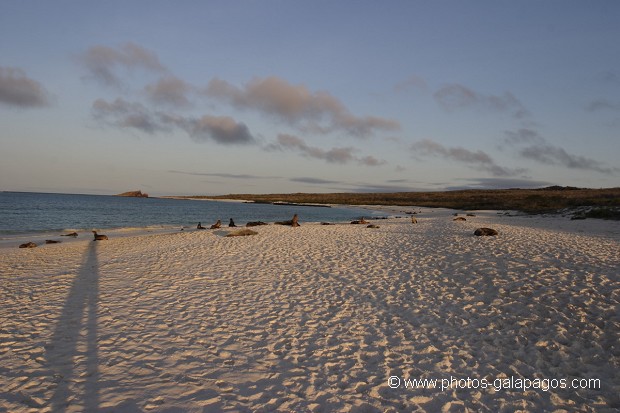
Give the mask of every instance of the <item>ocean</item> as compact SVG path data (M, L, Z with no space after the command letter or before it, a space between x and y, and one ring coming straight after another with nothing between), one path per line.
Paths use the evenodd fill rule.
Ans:
M341 222L357 219L361 216L370 217L384 214L364 209L351 207L318 207L218 201L157 198L137 198L113 196L14 192L0 192L0 241L22 240L31 237L57 236L68 231L87 232L95 229L100 231L111 230L131 231L178 230L184 227L194 229L199 222L208 227L219 219L225 227L231 217L239 227L250 221L263 221L269 223L276 221L290 220L296 212L299 217L299 222Z

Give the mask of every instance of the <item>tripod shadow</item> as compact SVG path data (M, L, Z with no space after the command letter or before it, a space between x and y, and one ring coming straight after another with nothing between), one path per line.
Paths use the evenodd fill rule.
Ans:
M70 405L74 411L76 404L81 406L83 411L97 411L99 407L99 380L97 334L97 324L99 271L97 254L98 242L91 242L85 251L84 258L81 268L74 280L60 316L57 322L51 341L46 347L46 359L57 386L50 401L52 412L65 412Z

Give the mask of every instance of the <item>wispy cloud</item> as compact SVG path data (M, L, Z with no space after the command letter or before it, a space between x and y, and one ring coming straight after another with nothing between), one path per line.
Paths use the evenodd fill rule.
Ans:
M472 151L461 147L447 147L437 142L427 139L415 143L411 146L411 150L417 155L439 157L465 164L475 169L485 171L495 176L511 176L523 173L525 169L512 169L500 166L486 153L480 150L476 151Z
M218 173L209 173L193 172L174 170L169 170L168 173L181 174L185 175L198 176L218 177L222 178L237 179L245 180L252 179L280 179L280 177L270 176L264 176L245 174Z
M0 103L12 106L25 108L34 107L40 107L49 105L49 95L43 85L37 81L28 77L23 70L16 68L0 66Z
M424 91L428 89L428 85L426 81L422 78L416 75L413 75L408 78L394 85L393 90L396 92L403 92L411 90L416 91Z
M107 86L121 87L124 83L121 75L138 69L156 73L165 73L166 69L161 63L155 53L133 43L129 42L116 48L101 45L93 46L78 56L78 60L83 64L88 71L91 78Z
M117 98L114 102L108 102L102 99L98 99L93 103L92 108L94 118L111 126L122 128L135 129L149 134L153 134L159 131L167 130L167 128L159 122L156 116L142 104L137 102L129 102L121 98Z
M235 86L222 79L215 78L210 81L204 92L209 96L227 102L240 109L253 109L306 131L317 133L328 133L334 131L340 131L356 137L369 137L380 131L392 131L400 129L400 125L397 121L375 116L367 116L359 117L354 115L336 98L327 92L313 92L303 85L294 85L282 79L275 77L254 79L242 87Z
M607 110L612 111L620 111L620 102L612 102L606 99L598 99L591 102L586 106L586 110L590 112L603 111Z
M329 163L345 164L353 161L366 166L377 166L387 163L376 158L372 156L358 157L353 154L358 150L353 147L346 147L332 148L328 150L316 147L310 146L302 139L296 136L288 134L279 134L277 138L277 142L267 145L264 149L271 150L286 150L295 151L306 157L324 160Z
M327 180L318 178L308 177L298 177L294 178L290 178L289 180L293 182L321 185L334 184L340 184L340 182L338 181Z
M604 163L585 156L571 154L563 148L549 143L535 130L523 128L516 131L506 131L504 142L509 145L526 145L519 148L519 155L524 158L548 165L559 165L571 169L578 169L594 171L605 174L615 174L620 172L619 168L608 167Z
M205 115L198 118L182 116L163 112L153 112L139 102L130 102L118 97L114 102L108 102L102 99L97 99L93 104L92 109L94 118L110 126L121 128L135 129L150 134L171 130L174 126L184 131L193 139L198 142L212 141L223 145L242 144L251 144L257 142L246 125L227 116L217 116Z
M519 188L523 189L547 187L555 184L547 181L543 181L526 179L504 178L472 178L462 180L471 183L455 186L448 186L443 189L448 190L480 189L504 189Z
M500 96L494 95L487 95L476 92L460 84L450 84L444 86L434 93L434 97L441 107L448 111L452 111L467 108L475 108L494 111L509 114L518 119L522 119L528 117L529 113L523 104L510 92L506 92Z

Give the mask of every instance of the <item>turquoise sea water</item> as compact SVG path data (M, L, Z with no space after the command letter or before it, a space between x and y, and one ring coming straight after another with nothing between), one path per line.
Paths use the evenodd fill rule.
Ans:
M207 227L219 219L226 227L231 217L239 227L250 221L259 221L270 222L288 220L297 212L300 222L341 222L359 218L361 216L371 217L380 213L358 208L336 207L332 208L231 202L153 198L134 198L110 196L11 192L0 192L0 239L5 239L24 234L58 234L67 231L83 231L113 229L153 229L162 228L179 229L183 227L195 228L198 221Z

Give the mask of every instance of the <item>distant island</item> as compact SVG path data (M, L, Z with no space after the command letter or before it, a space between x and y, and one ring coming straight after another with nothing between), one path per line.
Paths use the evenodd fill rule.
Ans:
M138 191L130 191L122 193L116 195L114 196L128 197L147 198L150 196L146 193L144 193L140 190L136 190Z

